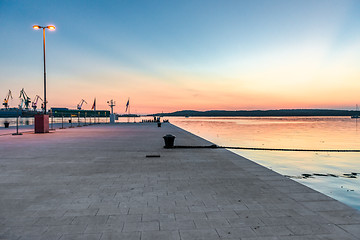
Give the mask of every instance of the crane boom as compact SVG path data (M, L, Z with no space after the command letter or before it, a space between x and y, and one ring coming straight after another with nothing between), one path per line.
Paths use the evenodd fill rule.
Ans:
M8 109L9 105L9 98L13 99L12 94L10 89L9 91L5 98L4 99L3 104L6 109Z
M79 103L78 105L77 103L77 109L80 110L81 110L83 103L87 104L87 103L83 98Z
M44 100L38 95L36 95L35 99L32 103L32 107L34 110L35 111L37 107L38 100L40 99L42 101Z
M20 91L20 94L19 98L21 99L21 103L20 108L22 108L22 105L25 104L25 109L28 109L31 102L31 100L26 93L24 89L24 88Z

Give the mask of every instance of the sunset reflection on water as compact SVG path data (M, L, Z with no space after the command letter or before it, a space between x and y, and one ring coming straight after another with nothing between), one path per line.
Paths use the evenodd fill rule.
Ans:
M196 117L186 118L174 117L169 120L174 124L221 146L248 147L276 148L321 149L360 149L360 131L357 120L349 117L261 117L255 118L251 117ZM232 150L234 152L284 175L290 176L295 180L360 210L360 153L316 152L292 152L266 151ZM302 178L302 174L315 174L333 174L339 177L323 176L313 176L309 178ZM342 174L358 173L357 178L348 178Z

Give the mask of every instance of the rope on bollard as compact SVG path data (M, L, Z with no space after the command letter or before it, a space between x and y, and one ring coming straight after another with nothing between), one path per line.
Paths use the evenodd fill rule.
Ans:
M356 152L360 152L360 150L356 149L296 149L276 148L266 148L246 147L232 147L213 145L210 145L206 146L175 146L172 148L213 148L211 149L218 148L235 149L242 150L246 150L265 151L288 151L307 152L350 152L348 153Z

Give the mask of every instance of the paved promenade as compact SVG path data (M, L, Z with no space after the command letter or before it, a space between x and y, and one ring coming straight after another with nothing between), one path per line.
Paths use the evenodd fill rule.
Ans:
M224 149L164 149L162 136L169 133L176 135L175 145L206 145L210 143L169 124L164 124L159 129L155 123L138 123L140 124L94 125L85 127L59 130L48 134L25 133L21 136L4 135L0 137L0 239L66 240L70 239L103 240L115 239L144 240L189 240L248 239L275 240L325 239L342 240L360 239L360 212L298 183ZM148 155L160 155L160 157L145 157Z

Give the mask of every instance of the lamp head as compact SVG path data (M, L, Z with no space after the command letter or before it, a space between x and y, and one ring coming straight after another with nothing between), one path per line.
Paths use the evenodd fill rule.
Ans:
M55 31L55 26L51 25L47 26L48 29L53 31L54 29Z
M38 25L34 25L33 28L37 30L41 27Z

